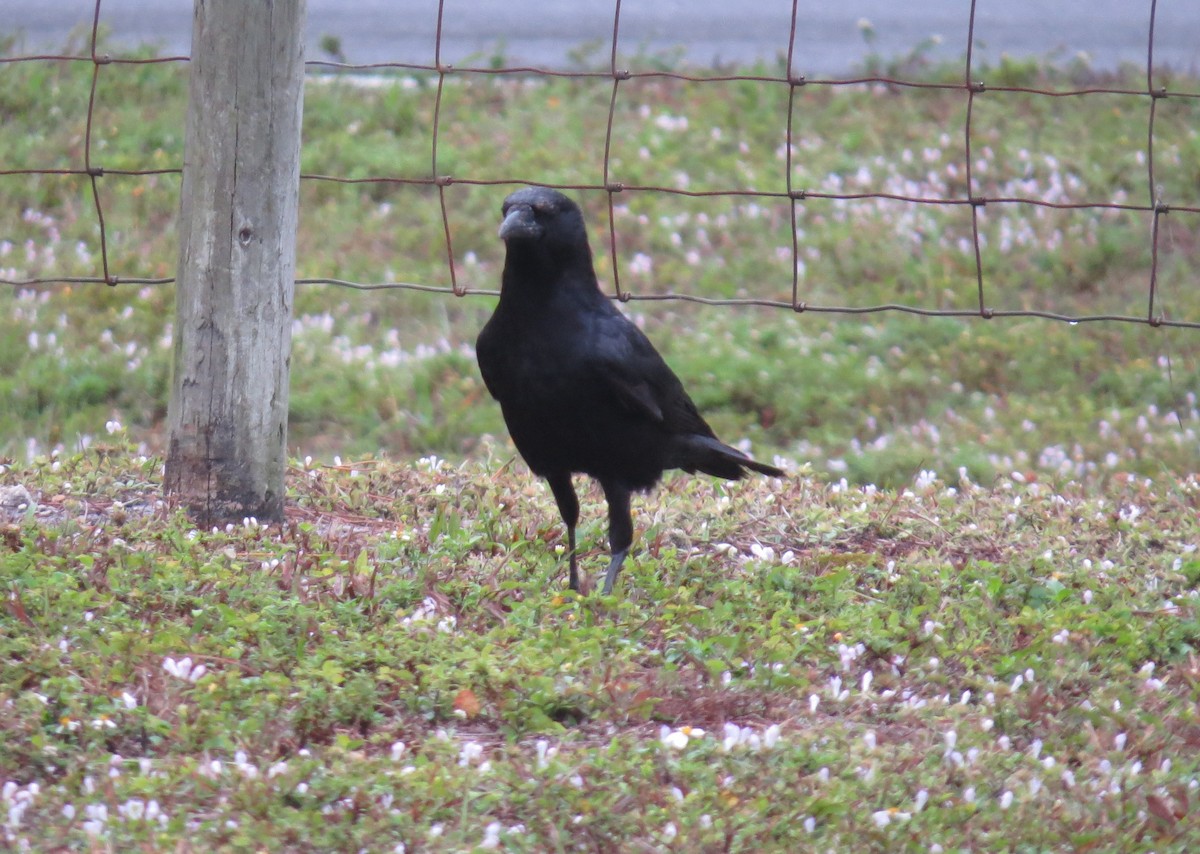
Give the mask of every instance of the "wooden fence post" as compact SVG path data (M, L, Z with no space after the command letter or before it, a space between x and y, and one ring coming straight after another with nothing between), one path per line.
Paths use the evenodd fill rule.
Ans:
M280 520L283 509L304 64L305 0L195 0L180 218L173 379L168 413L169 439L164 486L167 494L182 502L203 525L255 516L260 520Z

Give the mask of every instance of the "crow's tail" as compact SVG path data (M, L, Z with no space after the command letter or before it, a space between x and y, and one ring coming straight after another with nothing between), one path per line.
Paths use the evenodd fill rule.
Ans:
M738 450L711 437L697 434L678 437L668 466L691 472L698 471L728 480L741 479L750 470L769 476L780 477L785 475L781 469L755 460Z

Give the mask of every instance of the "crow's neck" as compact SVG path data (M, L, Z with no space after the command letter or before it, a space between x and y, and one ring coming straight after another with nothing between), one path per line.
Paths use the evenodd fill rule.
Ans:
M548 296L554 293L577 292L584 296L598 294L599 290L590 250L574 251L567 253L549 253L537 247L529 248L517 245L508 249L502 277L501 301L520 303L530 300L544 303Z

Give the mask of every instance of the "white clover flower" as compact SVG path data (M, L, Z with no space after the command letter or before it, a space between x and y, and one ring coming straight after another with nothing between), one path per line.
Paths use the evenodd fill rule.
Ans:
M644 253L638 252L634 256L629 265L629 272L634 275L648 275L653 270L653 261L652 257Z
M690 739L703 737L706 733L703 729L686 726L674 730L664 725L660 730L660 740L663 745L676 750L681 750L687 747Z
M872 819L877 827L884 828L893 821L905 821L911 818L911 813L899 810L898 808L893 807L886 809L877 811L872 814Z
M550 759L554 757L557 753L557 748L551 746L547 739L539 739L535 745L537 756L537 766L539 770L543 770L549 765Z
M477 761L483 755L483 746L473 741L468 741L463 744L460 750L458 765L461 767L465 767Z
M429 620L436 615L438 608L437 601L431 597L426 597L410 616L406 617L401 621L401 625L407 626L424 621Z
M762 562L769 563L775 561L775 553L773 548L755 543L750 546L751 555L756 559Z
M207 671L206 665L200 664L194 665L190 657L185 657L177 661L170 657L165 657L162 666L165 671L177 679L193 683L200 679Z

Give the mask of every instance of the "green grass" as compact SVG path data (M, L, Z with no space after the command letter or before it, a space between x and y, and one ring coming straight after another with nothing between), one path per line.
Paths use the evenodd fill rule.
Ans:
M823 485L807 474L735 485L677 476L637 507L638 547L614 597L577 597L565 589L559 524L550 494L504 455L473 464L360 462L292 469L287 522L199 531L159 502L159 462L118 443L7 470L5 481L29 485L36 501L0 530L7 612L0 622L0 763L8 844L43 850L393 850L477 850L494 824L504 850L930 850L1190 850L1200 842L1196 822L1200 620L1199 483L1128 478L1100 496L1079 486L1003 479L995 489L932 482L906 493ZM601 496L584 497L583 565L594 578L604 565Z
M1152 475L1200 470L1196 433L1200 356L1194 331L1107 324L929 319L893 314L845 317L642 301L629 304L724 437L749 440L760 454L806 461L825 477L884 486L906 485L921 469L983 483L1014 470L1103 481L1118 471ZM296 300L290 442L297 456L375 453L475 456L481 434L504 435L476 372L471 344L491 309L491 299L304 286ZM6 289L0 321L1 394L13 404L0 410L0 452L17 459L88 441L115 418L152 452L161 452L170 366L173 288L122 285ZM788 87L747 82L691 83L654 78L623 82L614 115L611 180L702 189L786 190L783 147ZM977 299L969 210L877 200L850 202L810 199L797 206L801 298L810 304L972 309ZM977 97L972 122L977 192L1051 201L1146 201L1145 98L1104 95L1057 98L989 91ZM962 92L926 89L810 86L796 94L792 185L816 192L880 191L937 198L962 194ZM625 292L788 300L793 282L789 206L771 200L626 192L616 196L617 271ZM1141 315L1147 310L1149 219L1143 214L1034 208L1009 204L980 209L986 297L992 308ZM437 171L464 178L599 183L612 81L450 76L443 94ZM343 184L313 179L302 182L299 276L449 284L436 190L394 183ZM428 178L436 78L313 76L306 91L303 172L351 178ZM9 279L99 274L100 247L89 181L72 176L12 176L0 181L12 203L0 210L0 271ZM91 68L87 63L24 62L0 66L0 156L7 169L80 166ZM93 161L107 168L176 168L181 164L186 64L103 67L93 128ZM100 182L111 271L126 278L174 275L178 175L105 176ZM503 257L495 220L506 187L453 184L446 191L458 281L468 287L496 288ZM1181 97L1158 103L1154 177L1167 204L1197 204L1200 102ZM1197 260L1197 217L1176 211L1161 220L1157 308L1172 319L1200 319L1200 296L1190 284ZM979 73L994 84L1067 88L1141 84L1134 70L1104 77L1077 63L1065 69L1008 61ZM582 192L602 281L612 288L606 194ZM897 71L929 80L952 80L952 67L928 67L919 48ZM1198 81L1176 74L1167 81L1175 91L1196 91Z
M722 436L786 463L790 478L730 485L679 476L636 506L637 544L614 598L567 593L554 502L515 457L475 368L472 344L491 299L305 286L297 292L292 377L288 521L201 532L160 500L174 294L170 286L5 288L0 323L0 486L24 485L34 504L6 507L0 527L0 803L5 846L38 850L633 850L1191 850L1197 848L1200 494L1197 333L1119 324L802 314L665 302L628 303ZM783 189L787 87L632 79L621 84L614 121L612 180L699 189ZM798 207L801 298L815 304L972 308L977 294L967 212L933 206L809 199ZM1048 99L989 91L975 99L973 144L981 193L1077 201L1146 200L1145 99L1106 96ZM797 93L793 186L819 192L961 193L961 92L814 85ZM628 293L789 299L793 273L789 207L762 200L626 192L615 197L620 283ZM444 93L437 172L479 179L598 183L612 81L450 77ZM1146 216L993 204L979 212L989 304L1079 314L1144 312L1150 271ZM302 182L299 276L449 284L436 191L401 184ZM306 93L303 168L308 175L427 178L435 79L384 78L376 87L342 78L312 79ZM0 177L0 278L97 276L101 249L88 180L46 175ZM80 167L91 65L28 62L0 65L0 161L6 169ZM92 162L108 169L180 166L186 66L102 67ZM100 179L111 271L121 277L172 277L179 176L108 175ZM446 188L459 284L496 288L503 256L494 231L504 186ZM1166 203L1197 205L1198 102L1170 97L1156 105L1156 178ZM1172 318L1198 320L1196 216L1174 211L1161 220L1158 306ZM979 75L992 86L1143 85L1138 76L1007 61ZM593 578L605 564L602 496L584 494L583 564ZM606 195L582 192L601 278L612 287ZM949 81L916 50L896 71ZM1172 88L1196 92L1197 81L1176 74Z

